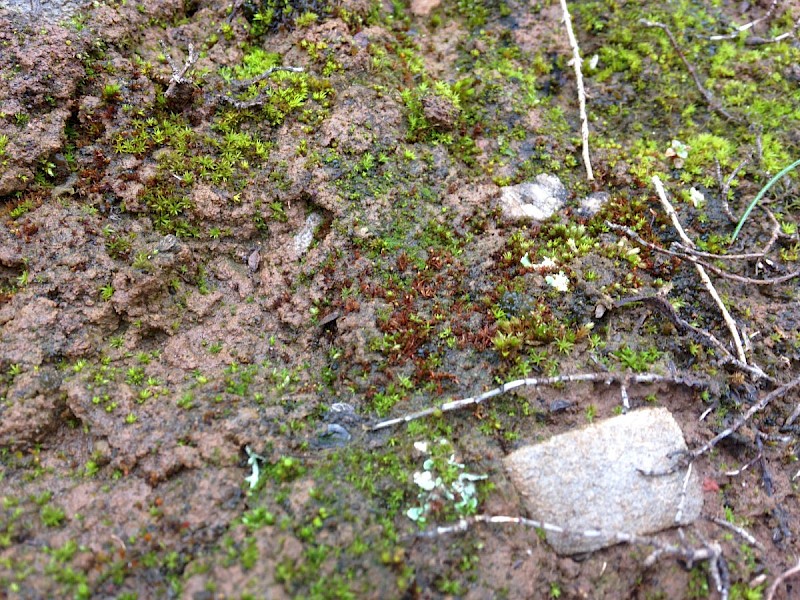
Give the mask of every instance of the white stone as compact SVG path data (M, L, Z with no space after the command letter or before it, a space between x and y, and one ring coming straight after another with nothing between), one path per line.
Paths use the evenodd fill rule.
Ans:
M523 497L530 518L558 526L572 533L566 534L547 532L547 540L557 553L567 555L592 551L618 543L611 534L589 537L578 534L587 530L645 535L692 522L700 516L703 500L699 477L695 469L689 480L681 507L685 469L667 476L646 476L641 471L666 471L675 461L667 455L687 449L682 433L671 414L664 408L638 410L582 429L556 436L542 443L521 448L504 459L511 478ZM674 522L680 510L680 523Z
M591 217L598 213L605 204L610 199L610 195L606 192L596 192L591 194L582 200L578 209L578 213L582 216L587 217Z
M322 216L316 213L310 213L306 219L303 227L295 235L293 239L293 253L298 258L302 257L312 244L315 230L321 224L323 220Z
M506 217L512 220L522 220L520 219L543 221L559 210L565 205L567 198L567 191L563 184L557 176L549 174L541 174L536 176L534 181L501 188L501 206Z

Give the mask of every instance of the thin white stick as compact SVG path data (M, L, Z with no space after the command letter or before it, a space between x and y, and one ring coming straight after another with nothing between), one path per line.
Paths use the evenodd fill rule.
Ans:
M740 335L735 322L722 301L703 267L696 262L694 264L701 280L709 293L717 304L732 336L738 358L743 364L747 364L746 356L742 344ZM695 245L685 232L682 227L675 211L666 196L666 192L660 179L658 176L653 176L652 179L663 208L671 220L674 226L685 245L693 249Z
M566 0L560 0L566 28L573 55L573 64L575 72L578 94L581 123L583 154L583 158L588 180L592 181L594 180L589 151L589 134L588 121L586 111L586 100L581 67L582 63L578 43L573 30L570 14L567 5Z
M700 448L693 451L690 454L692 460L696 459L712 449L722 440L739 430L754 415L765 408L775 399L781 397L796 387L800 386L800 376L793 380L777 388L768 394L757 403L752 406L749 410L732 425L713 438Z
M706 385L700 380L694 380L673 376L665 376L654 374L641 374L586 373L580 374L538 378L530 378L514 380L475 396L447 402L399 417L383 421L366 428L370 431L375 431L432 415L456 410L481 403L489 399L517 388L528 386L532 387L554 385L565 383L586 382L602 382L609 384L613 382L632 383L650 383L667 382L686 385L693 387L700 387Z
M735 533L762 552L766 552L764 545L759 542L755 537L743 528L717 517L711 517L710 520L714 523Z
M690 479L693 467L693 463L690 462L687 468L680 495L679 504L674 520L676 525L682 525L683 513L684 510L688 484Z
M772 600L774 597L778 587L788 578L799 573L800 573L800 561L798 561L798 564L784 572L775 580L768 590L765 600Z
M710 36L708 39L714 41L718 41L728 39L735 39L739 33L746 31L750 29L759 23L771 17L774 10L778 4L778 0L773 0L766 13L760 17L752 21L741 26L735 27L733 32L727 34Z
M792 413L789 417L784 423L784 427L790 427L797 419L800 415L800 404L798 404Z
M679 545L667 544L654 537L620 532L615 532L592 529L581 531L568 530L556 525L541 521L519 517L500 515L479 515L462 518L455 524L448 526L441 526L418 533L416 537L433 538L445 535L467 531L471 525L478 523L497 524L516 524L549 532L593 539L598 538L605 538L618 543L625 543L644 546L651 546L656 548L644 562L644 566L651 566L662 556L672 556L680 558L691 566L694 562L703 561L709 561L715 564L722 556L722 550L719 544L705 542L703 547L694 549L686 546L683 542Z

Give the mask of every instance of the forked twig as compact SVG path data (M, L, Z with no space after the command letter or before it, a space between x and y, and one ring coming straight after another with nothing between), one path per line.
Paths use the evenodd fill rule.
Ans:
M707 290L718 306L731 334L738 359L738 360L746 365L747 361L737 326L718 294L707 274L702 266L695 262L695 266L700 278ZM653 176L652 179L658 196L664 209L685 245L694 249L694 244L684 231L675 211L668 199L663 184L658 176Z
M800 560L798 564L782 573L776 579L768 589L765 600L773 600L773 599L778 588L787 579L800 573Z
M774 400L781 397L796 387L800 386L800 375L798 377L775 389L755 404L741 417L732 425L724 430L701 447L689 453L690 460L695 460L712 449L721 441L740 429L746 423L757 413L763 410Z
M766 44L777 43L789 38L796 37L797 33L800 28L800 19L798 19L789 31L771 38L754 37L750 37L745 40L745 44L750 45L762 45Z
M679 251L671 250L662 247L645 240L630 228L606 221L605 225L612 230L623 234L637 243L649 249L666 255L684 259L701 266L715 274L728 279L748 284L770 286L785 282L800 276L800 269L779 277L767 279L756 279L728 272L706 261L700 259L699 257L709 257L715 259L742 259L745 255L748 259L763 258L763 254L725 256L699 252L692 248L688 248L677 242L672 243L673 247L679 248Z
M188 44L188 55L182 67L179 67L172 59L167 50L165 43L161 41L162 50L167 58L168 63L172 72L168 87L164 95L167 99L176 94L177 88L185 86L193 85L192 79L187 78L187 74L191 71L200 56L196 51L193 44Z
M778 0L772 0L772 2L765 14L758 18L744 25L740 26L734 28L734 31L728 34L708 36L710 41L718 41L737 38L739 34L752 28L759 23L769 19L774 11L778 3Z
M766 374L757 366L741 362L712 334L705 330L695 327L680 317L666 298L656 295L643 296L645 295L620 299L614 303L614 308L619 308L628 304L639 302L645 302L654 306L664 313L675 326L680 330L690 334L695 339L721 353L720 361L724 364L729 364L737 369L747 373L757 379L763 379L769 382L774 382L774 378Z
M677 376L666 376L654 374L637 374L588 373L539 378L528 378L511 381L478 395L448 402L399 417L383 421L366 428L370 431L375 431L422 418L428 416L457 410L471 406L476 406L489 399L521 387L527 387L550 386L565 383L585 382L622 383L627 385L633 383L652 383L665 382L686 385L690 387L704 387L704 383L700 380L693 380Z
M560 0L562 10L565 24L570 45L573 55L573 63L576 79L579 103L579 109L581 122L582 142L582 151L584 164L588 180L593 182L594 178L590 159L589 146L589 134L588 121L586 111L586 101L582 73L582 60L578 43L573 30L572 23L566 0Z

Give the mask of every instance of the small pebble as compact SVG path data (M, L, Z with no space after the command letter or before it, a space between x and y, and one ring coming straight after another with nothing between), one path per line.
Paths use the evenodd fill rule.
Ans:
M565 411L573 405L573 403L567 400L559 399L560 400L555 400L550 403L549 407L550 413L557 413Z
M179 242L178 238L172 234L168 234L159 240L156 246L156 251L159 253L168 253L178 248Z
M257 248L248 256L247 263L248 267L251 273L256 273L259 267L261 258L259 249Z

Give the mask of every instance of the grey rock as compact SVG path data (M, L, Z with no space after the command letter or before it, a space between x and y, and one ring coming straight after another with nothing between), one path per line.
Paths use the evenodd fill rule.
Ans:
M251 252L247 259L248 270L249 269L251 273L256 273L259 268L261 259L260 250L257 248Z
M353 438L350 433L344 426L334 423L329 423L327 426L318 431L316 445L319 448L325 448L344 447Z
M83 9L87 8L91 3L87 0L6 0L0 3L0 8L5 8L29 16L33 19L39 19L51 22L56 22L60 20L66 19Z
M567 191L563 184L557 176L549 174L541 174L536 176L534 181L501 188L501 205L504 215L511 220L532 220L543 221L559 210L565 205L567 198Z
M567 410L572 407L576 403L563 399L559 399L552 401L549 405L549 411L552 413L558 413L563 412Z
M650 534L678 525L689 524L700 516L703 500L699 477L695 470L689 479L681 507L685 469L663 476L647 476L639 472L664 472L677 460L668 456L687 449L682 432L671 414L664 407L635 411L579 430L556 436L542 443L524 447L506 457L505 464L511 479L523 497L531 518L561 527L569 533L547 532L547 540L558 554L569 555L592 551L618 543L613 535L584 536L579 533L594 530L613 533ZM681 519L675 523L680 508Z
M180 245L180 241L175 235L171 234L167 234L158 241L156 245L156 249L157 253L161 254L173 252L179 249Z
M578 208L578 215L585 217L591 217L598 213L610 198L610 194L606 192L596 192L591 194L582 200Z
M362 423L362 419L356 412L353 406L347 403L342 402L338 402L331 405L329 412L325 415L325 420L330 423L333 423L347 427L356 427Z
M299 258L303 256L310 247L314 238L314 233L318 226L322 224L323 220L322 216L317 213L312 213L307 216L304 226L295 234L293 241L293 250L296 257Z

